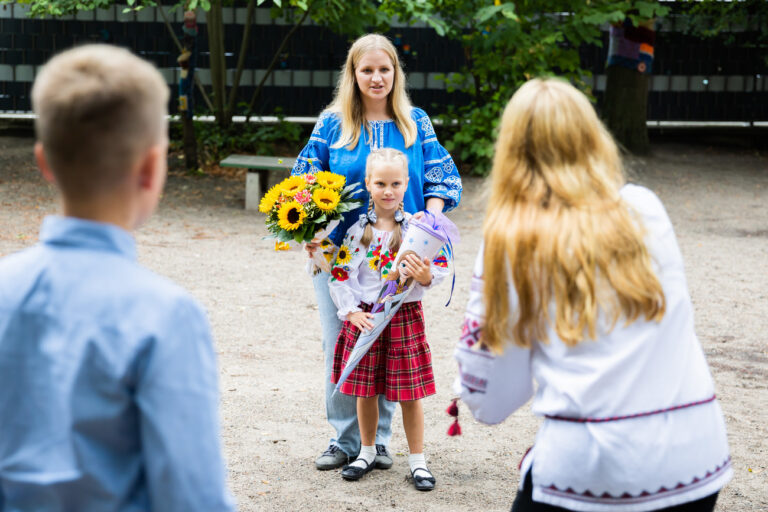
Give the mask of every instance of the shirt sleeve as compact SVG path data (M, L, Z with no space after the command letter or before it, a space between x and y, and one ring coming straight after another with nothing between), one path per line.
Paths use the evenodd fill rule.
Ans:
M161 510L169 512L200 511L234 511L233 501L226 487L225 467L221 451L218 412L218 375L210 331L204 312L190 297L183 297L169 313L167 323L146 342L138 363L136 393L143 455L151 510Z
M516 410L527 402L534 392L530 365L531 349L522 348L510 343L506 343L503 354L493 354L478 343L481 339L485 313L483 293L483 251L482 246L476 260L470 291L470 296L459 342L454 353L459 369L459 375L454 384L454 390L468 407L478 421L489 424L500 423Z
M422 146L424 162L424 195L425 201L430 197L439 197L445 201L444 212L450 211L460 203L463 186L458 170L450 154L439 142L430 118L423 110L415 108L413 112Z
M291 172L292 175L300 175L309 172L315 173L321 171L329 171L329 146L330 142L328 139L331 133L330 124L333 118L333 114L327 112L320 115L315 125L307 143L298 156L295 164Z
M331 270L331 275L329 281L329 291L332 299L337 308L337 315L340 320L344 321L349 313L361 311L359 305L362 299L362 290L359 284L359 270L365 259L365 253L361 248L359 242L362 231L356 223L348 231L336 254L336 258Z

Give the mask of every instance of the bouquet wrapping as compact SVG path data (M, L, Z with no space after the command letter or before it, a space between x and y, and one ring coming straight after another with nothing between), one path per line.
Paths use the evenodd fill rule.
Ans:
M346 177L325 170L315 173L308 173L289 177L271 188L260 201L259 210L266 215L266 226L270 234L267 238L276 238L276 247L283 247L287 244L294 243L320 242L328 236L339 223L344 213L357 209L363 203L356 198L361 189L360 184L346 185ZM329 271L329 263L320 251L314 251L313 262L324 271Z

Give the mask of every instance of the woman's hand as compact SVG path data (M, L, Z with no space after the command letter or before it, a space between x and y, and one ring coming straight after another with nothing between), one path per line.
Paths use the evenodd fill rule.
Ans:
M370 320L375 315L362 311L347 313L347 320L354 325L361 331L369 330L373 328L373 324Z
M434 197L429 197L426 202L425 210L432 212L433 214L442 213L445 203L442 198ZM416 221L422 219L426 214L422 211L421 211L414 214L413 217Z
M309 258L313 258L315 251L316 251L320 249L320 242L316 242L312 241L314 242L306 242L304 245L304 249L308 252Z
M432 279L430 264L430 260L428 258L420 259L414 254L408 254L403 257L402 263L405 263L405 268L406 272L404 272L407 276L415 278L417 282L423 286L430 286Z

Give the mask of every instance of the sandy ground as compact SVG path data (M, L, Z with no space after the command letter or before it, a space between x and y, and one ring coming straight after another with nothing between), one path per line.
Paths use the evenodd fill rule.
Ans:
M463 437L446 437L450 419L444 411L451 397L450 385L456 373L451 354L458 335L483 216L480 179L466 179L463 204L452 216L464 236L457 252L457 286L452 303L445 309L448 287L442 286L425 298L428 335L433 352L438 394L425 401L427 457L439 483L433 493L418 493L407 480L407 450L398 410L391 449L396 463L390 471L376 471L358 483L343 482L337 471L320 472L314 468L313 459L325 448L331 433L324 414L319 320L310 282L302 270L303 256L297 252L275 252L264 237L263 216L243 210L244 177L193 178L175 174L170 177L163 202L156 216L137 233L141 262L187 287L208 309L215 337L220 365L222 431L232 490L242 511L269 510L509 510L518 480L517 462L533 440L538 421L525 406L500 426L488 427L474 422L464 408L462 413ZM669 210L686 261L689 284L696 310L696 327L711 366L727 421L735 477L721 494L718 511L768 511L768 337L768 155L742 150L714 150L701 146L657 145L654 157L629 163L636 181L654 189ZM57 210L54 192L33 170L30 139L0 137L0 256L35 243L41 217Z

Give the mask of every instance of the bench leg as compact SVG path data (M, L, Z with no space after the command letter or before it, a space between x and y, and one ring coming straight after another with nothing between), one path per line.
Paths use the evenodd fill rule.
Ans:
M256 172L248 171L246 181L245 206L245 210L257 210L262 196L262 186L261 172Z

